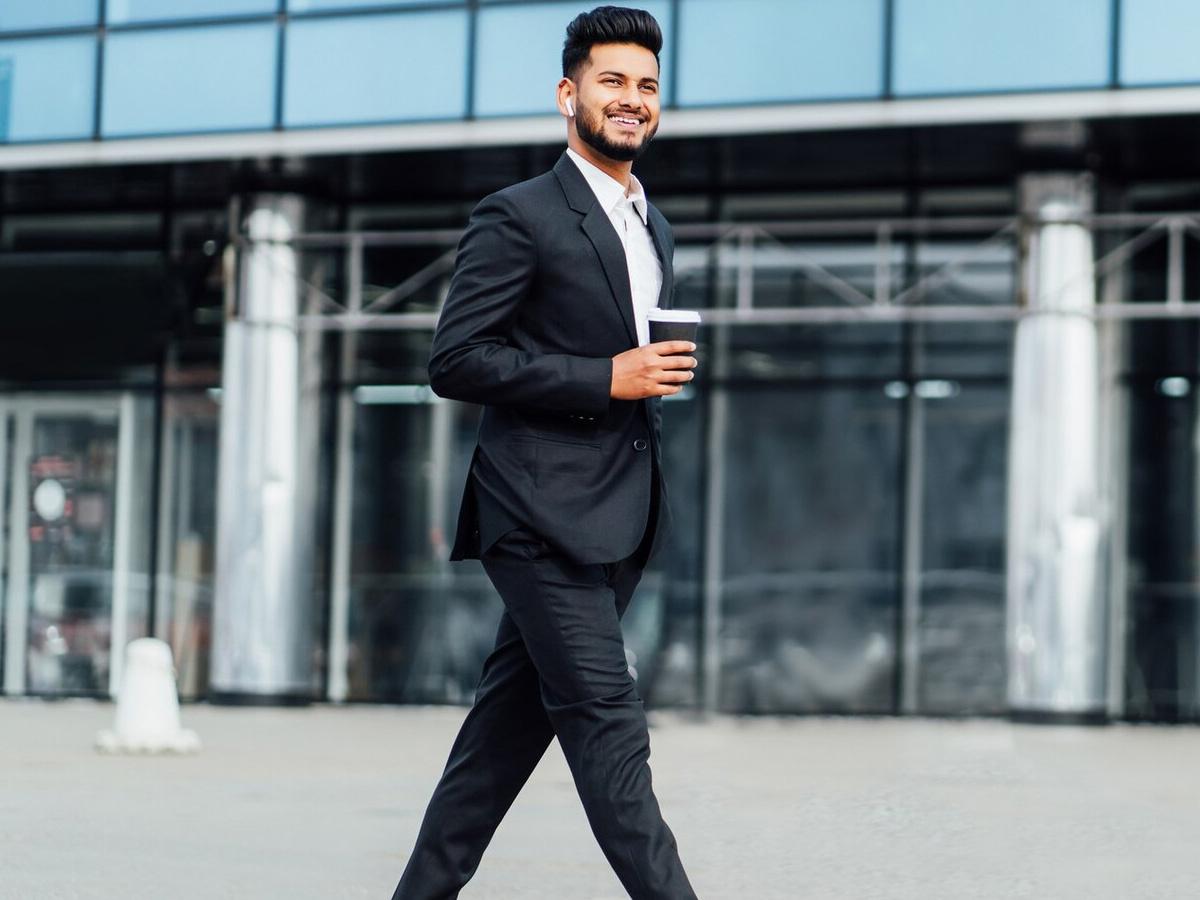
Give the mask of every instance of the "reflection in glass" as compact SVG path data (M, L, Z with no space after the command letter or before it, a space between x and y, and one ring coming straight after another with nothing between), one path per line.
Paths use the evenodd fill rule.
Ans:
M180 696L201 697L207 693L214 575L219 408L209 393L173 392L164 397L162 454L163 467L159 529L158 597L158 630L172 646Z
M882 92L882 0L861 0L849 3L837 0L797 3L792 0L684 0L680 9L679 101L681 105L847 98L874 96Z
M911 284L903 284L904 289L920 283L908 300L913 303L936 305L1010 305L1014 303L1018 265L1017 237L1013 235L998 238L981 234L955 239L928 240L915 242Z
M926 94L1054 88L1100 87L1108 83L1110 16L1109 5L1089 0L1007 0L1001 4L990 0L958 0L952 4L939 0L896 0L895 14L894 89L897 94Z
M151 497L149 478L153 468L153 396L126 392L120 398L41 393L18 399L13 406L15 425L9 471L0 474L23 504L10 506L4 557L9 563L6 603L22 613L25 641L10 663L25 661L24 690L37 694L107 694L117 687L122 650L129 641L146 635L149 620Z
M92 133L96 43L93 37L54 37L16 40L0 40L0 121L0 141L33 141L88 137Z
M668 540L647 567L622 622L627 651L631 653L639 694L650 707L695 707L698 703L699 643L701 608L704 462L703 401L701 394L689 386L677 395L662 401L663 462L674 527Z
M863 324L805 325L766 325L740 326L730 330L730 375L735 378L769 381L818 381L825 378L868 377L891 379L898 373L902 358L902 326L895 323L869 323ZM703 372L698 378L708 377Z
M570 2L517 5L500 5L479 11L475 75L475 113L481 115L528 114L555 114L555 87L562 76L561 56L566 27L574 17L593 6ZM665 52L669 44L669 3L664 0L646 0L635 5L654 15L664 32L664 53L660 54L661 71L666 73L670 69ZM660 97L665 97L665 78L661 78Z
M1121 3L1120 52L1120 82L1125 85L1136 85L1200 81L1200 60L1195 51L1195 35L1200 32L1200 6L1191 0L1125 0Z
M108 137L127 135L261 128L269 128L273 120L276 29L273 23L111 33L107 40L102 132Z
M468 19L466 11L455 10L329 19L295 20L289 25L285 64L284 124L288 126L304 126L449 118L465 115L466 40Z
M1002 713L1006 704L1005 583L1006 476L1010 393L1007 387L957 381L952 395L920 400L924 450L920 546L921 550L918 709L926 713Z
M390 312L437 312L448 287L453 268L455 250L454 246L428 245L390 245L366 246L363 251L364 280L363 305Z
M1195 323L1138 322L1129 326L1131 373L1127 381L1128 419L1127 558L1125 566L1127 588L1126 679L1126 712L1129 717L1174 720L1200 718L1200 544L1200 458L1196 436L1200 428L1200 372L1197 365L1200 330Z
M915 264L911 268L913 283L920 279L923 285L913 295L911 302L930 305L985 306L1010 306L1017 303L1017 251L1014 239L981 244L982 237L963 241L923 241L915 245ZM1013 323L1009 321L959 321L932 323L916 323L911 326L915 339L914 366L918 374L934 377L948 375L960 377L986 376L1007 378L1012 366Z
M201 18L262 13L275 13L278 7L277 0L107 0L106 19L109 24L121 24L140 21Z
M475 440L479 407L440 400L425 388L404 390L404 385L352 387L356 410L353 487L348 680L350 698L430 703L470 703L485 658L494 640L502 604L478 561L448 562L459 502Z
M107 693L108 685L113 582L113 558L116 524L118 422L115 413L93 417L73 413L34 418L32 453L27 470L15 476L28 479L30 506L28 522L29 600L27 690L31 693Z
M831 384L815 388L772 386L730 388L725 503L721 649L721 709L770 713L817 711L887 712L894 709L898 562L897 515L900 493L896 477L900 448L900 413L879 385L859 387Z
M74 26L95 25L98 18L98 0L54 0L50 2L37 2L33 0L0 2L0 30L19 30L41 28L57 28Z

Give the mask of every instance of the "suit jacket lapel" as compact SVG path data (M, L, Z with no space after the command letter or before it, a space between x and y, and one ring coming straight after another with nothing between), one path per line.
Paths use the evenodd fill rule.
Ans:
M633 303L630 280L624 249L607 215L597 202L585 217L582 227L592 242L599 256L610 287L627 330L635 346L637 342L636 328L633 316Z
M651 206L648 221L651 234L658 253L662 269L662 282L657 303L657 307L661 309L671 308L673 303L673 265L666 238L666 224L660 213Z
M581 227L593 245L599 257L614 300L634 346L638 345L629 272L623 246L607 214L601 207L594 194L576 165L564 152L553 169L562 186L570 207L584 215Z

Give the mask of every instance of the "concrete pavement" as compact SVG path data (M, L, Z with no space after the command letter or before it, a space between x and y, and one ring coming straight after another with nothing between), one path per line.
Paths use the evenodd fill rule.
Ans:
M1005 722L868 719L690 719L653 715L651 762L656 790L701 900L1028 898L1040 900L1176 900L1200 896L1200 729L1123 726L1080 728L1016 725ZM0 700L0 897L4 900L388 899L399 876L426 804L465 709L370 707L290 709L184 707L184 725L199 732L205 747L197 757L104 757L90 749L96 731L111 726L113 706L85 701ZM463 900L613 900L625 895L591 836L561 754L555 743L501 826Z

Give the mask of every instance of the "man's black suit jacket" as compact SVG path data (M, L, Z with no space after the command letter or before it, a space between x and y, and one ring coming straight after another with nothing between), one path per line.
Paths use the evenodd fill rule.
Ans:
M484 405L450 559L477 558L502 535L518 525L532 528L551 546L578 563L615 562L633 554L648 524L652 472L659 480L660 506L650 556L660 547L671 523L661 464L661 398L626 401L611 398L612 357L637 345L630 279L622 242L575 162L565 152L551 171L488 196L475 208L459 246L455 270L433 340L429 365L430 386L440 396ZM649 205L648 222L661 261L663 278L658 306L670 308L673 289L673 235L661 212Z

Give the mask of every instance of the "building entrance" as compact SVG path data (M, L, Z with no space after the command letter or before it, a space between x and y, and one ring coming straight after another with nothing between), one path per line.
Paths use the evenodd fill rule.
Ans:
M3 687L4 694L73 695L111 695L119 679L119 651L131 637L129 622L145 618L146 576L137 569L133 544L141 532L134 520L143 501L136 493L133 445L137 406L130 394L53 394L0 395L0 617Z

